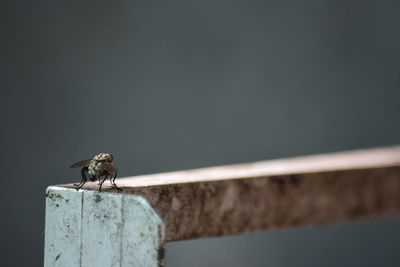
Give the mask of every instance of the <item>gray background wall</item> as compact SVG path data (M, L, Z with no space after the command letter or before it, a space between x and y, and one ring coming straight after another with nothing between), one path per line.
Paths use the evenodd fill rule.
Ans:
M2 191L0 197L2 209L0 246L2 266L41 266L43 257L44 219L44 194L46 185L74 182L80 180L78 171L68 169L70 164L99 152L112 152L115 156L122 176L191 168L399 143L400 27L399 1L258 1L254 0L156 1L46 1L1 1L0 6L0 92ZM400 219L353 225L280 231L231 237L172 243L167 246L167 266L399 266Z

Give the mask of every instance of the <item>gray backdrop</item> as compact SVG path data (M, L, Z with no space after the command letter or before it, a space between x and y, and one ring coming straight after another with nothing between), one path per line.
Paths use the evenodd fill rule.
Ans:
M69 170L69 164L101 152L114 153L122 176L259 160L307 154L395 144L399 143L400 129L399 121L400 5L398 1L270 1L242 0L100 1L46 0L42 1L2 1L0 5L0 54L2 191L0 195L2 206L0 247L2 266L41 266L43 258L44 218L44 194L46 185L75 182L80 179L78 170ZM400 219L351 225L277 231L267 233L172 243L167 245L167 266L399 266Z

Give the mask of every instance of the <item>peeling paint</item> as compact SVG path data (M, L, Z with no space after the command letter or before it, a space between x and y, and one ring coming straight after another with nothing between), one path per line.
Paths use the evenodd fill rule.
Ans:
M61 253L57 255L55 259L56 262L60 257L62 253Z
M181 205L179 200L177 199L179 198L173 197L171 205L172 210L177 211L180 209Z
M46 197L52 199L63 199L64 197L60 194L54 193L53 191L49 191L46 193Z
M98 203L102 201L102 196L101 198L100 194L96 194L94 197L95 204L96 203Z

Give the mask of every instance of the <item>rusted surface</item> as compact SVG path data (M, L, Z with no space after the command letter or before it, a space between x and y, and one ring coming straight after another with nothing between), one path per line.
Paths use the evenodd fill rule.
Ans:
M181 183L172 183L165 179L164 184L160 184L145 186L130 186L124 182L117 184L124 189L121 193L139 195L145 197L164 220L166 229L166 241L180 240L211 236L216 236L279 228L285 228L306 225L315 225L333 223L380 216L392 216L400 214L400 151L397 147L388 149L387 155L381 150L366 150L368 157L358 152L357 156L350 157L356 164L343 160L339 157L333 157L341 164L336 164L336 169L331 167L311 169L307 166L295 168L304 170L297 173L284 172L273 174L246 177L244 169L240 167L240 175L231 179L214 179L216 176L204 177L198 174L202 170L197 170L197 180ZM359 159L374 158L373 151L379 151L379 160L371 160L370 169ZM234 167L225 167L230 174L234 176ZM298 164L299 161L286 160L287 164ZM307 161L301 158L300 162L307 165ZM95 185L89 185L89 188L96 189ZM182 173L190 174L190 170ZM162 178L162 173L157 175Z
M166 241L190 239L209 236L217 236L277 228L284 228L305 225L313 225L352 220L367 217L395 215L400 213L400 166L391 168L373 169L271 177L197 183L124 189L124 192L144 196L157 211L164 220L166 225Z
M391 147L367 149L314 155L281 159L262 161L196 169L155 174L151 174L122 178L117 180L119 186L126 187L135 187L198 182L207 181L227 180L249 178L298 174L327 172L345 170L366 169L400 165L400 145ZM88 188L92 188L89 182ZM104 183L105 187L110 183Z

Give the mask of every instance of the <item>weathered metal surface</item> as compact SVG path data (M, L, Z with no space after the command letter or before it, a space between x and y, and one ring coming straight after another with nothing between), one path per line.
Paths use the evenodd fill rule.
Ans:
M118 179L118 186L123 188L122 194L140 195L147 199L164 220L166 227L166 241L188 239L211 236L217 236L277 228L331 223L378 216L400 215L400 147L392 147L352 151L243 164L215 167L193 170ZM97 185L90 182L85 188L97 190Z
M105 183L103 190L116 193L97 192L98 186L94 183L87 183L84 190L66 189L74 185L65 185L61 187L51 187L48 191L46 221L46 266L155 266L161 262L163 257L162 242L213 236L218 236L278 228L324 224L376 217L400 215L400 147L385 148L355 151L218 167L118 179L116 184L123 189L121 193L109 187L109 183ZM79 252L78 258L73 258Z
M134 188L124 188L124 193L140 195L146 198L165 221L166 227L166 241L190 239L211 236L218 236L278 228L285 228L297 226L325 224L379 216L400 215L400 167L384 167L384 168L330 172L230 180Z
M393 147L366 149L332 153L289 158L237 164L196 169L154 174L142 175L117 179L118 186L130 188L135 187L163 185L171 184L194 183L200 182L252 178L313 173L331 172L335 171L379 168L400 165L400 146L393 146ZM97 183L88 183L85 188L98 188ZM105 181L104 186L110 186L109 181Z
M163 262L164 227L161 219L145 199L139 196L82 190L69 189L61 187L50 187L47 189L46 208L45 253L45 266L88 266L121 266L161 266Z
M69 189L49 187L46 193L46 207L45 230L45 267L56 266L80 266L81 256L81 222L82 216L81 212L82 202L81 192L74 192L73 190Z

